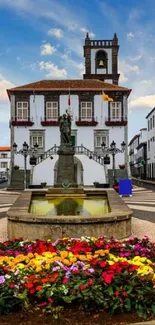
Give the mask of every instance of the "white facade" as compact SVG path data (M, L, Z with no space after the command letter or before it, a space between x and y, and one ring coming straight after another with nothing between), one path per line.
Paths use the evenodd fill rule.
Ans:
M154 179L155 177L155 108L147 115L146 120L147 118L147 155L148 163L147 168L148 166L147 172L148 178Z
M108 102L102 102L102 95L94 95L94 118L99 123L95 126L77 126L76 122L79 116L79 99L78 95L71 95L71 103L73 119L72 122L72 131L76 138L75 140L75 144L80 146L81 144L91 151L96 151L95 144L97 134L94 132L98 131L105 134L108 147L113 140L116 142L116 146L121 149L121 144L123 140L127 144L128 132L128 126L106 126L105 122L106 122L108 115ZM31 148L31 140L32 132L41 132L44 138L44 152L56 145L60 146L60 132L58 126L42 126L40 122L44 120L44 96L35 94L30 96L30 119L34 122L33 126L11 126L11 146L15 141L18 146L18 150L22 149L23 142L26 141ZM75 156L77 159L77 170L83 169L83 176L80 176L80 171L77 176L77 180L80 185L81 181L81 177L83 177L83 184L87 185L91 185L96 181L103 183L106 182L105 168L98 163L90 159L84 155L80 154ZM37 185L44 181L49 185L54 185L54 172L58 156L53 154L53 161L49 157L44 161L33 168L33 184ZM68 105L68 95L60 95L60 115L64 114ZM125 153L120 153L116 155L116 169L121 164L127 163L127 147ZM24 168L24 160L22 155L14 155L12 152L12 160L14 161L14 165L19 165L20 168ZM12 110L12 118L14 118L13 114L15 114L14 107L15 100L14 95L11 96ZM124 95L123 106L127 116L127 99ZM119 118L114 117L114 120L121 121L121 113ZM106 167L112 169L112 158L111 164ZM32 169L28 161L27 168ZM99 150L102 155L101 146Z
M10 167L10 164L11 150L4 147L0 147L0 176L5 174L7 173L7 169L11 168Z

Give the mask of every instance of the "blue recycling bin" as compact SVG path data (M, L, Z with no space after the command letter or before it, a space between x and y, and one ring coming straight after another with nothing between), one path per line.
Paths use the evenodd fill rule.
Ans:
M119 182L119 195L122 196L132 196L132 180L130 179L120 179Z

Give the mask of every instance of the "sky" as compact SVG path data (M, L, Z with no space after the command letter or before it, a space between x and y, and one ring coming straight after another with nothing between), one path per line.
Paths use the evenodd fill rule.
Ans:
M146 115L155 105L155 4L155 0L0 0L0 136L0 145L9 145L10 141L9 121L10 117L10 104L5 89L43 79L82 79L84 70L83 46L86 33L88 31L91 39L112 39L114 34L117 33L120 47L119 50L119 61L118 63L120 76L119 85L133 89L129 99L129 140L143 128L147 126L146 121Z

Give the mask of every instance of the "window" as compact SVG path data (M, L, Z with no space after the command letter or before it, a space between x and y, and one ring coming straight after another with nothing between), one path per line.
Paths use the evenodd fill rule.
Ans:
M148 140L148 151L150 151L150 140Z
M97 135L95 139L95 147L98 148L96 147L101 147L102 143L104 142L107 147L107 137L105 136Z
M111 102L110 104L111 116L111 120L121 120L121 102Z
M28 102L17 102L17 120L23 120L21 121L28 120Z
M81 120L88 120L88 121L92 120L92 102L81 102Z
M152 117L150 120L150 131L152 128Z
M154 127L154 114L153 116L153 129Z
M46 102L46 120L57 120L58 118L58 102Z
M7 168L8 167L8 163L6 162L1 162L1 168Z
M3 153L1 154L1 158L7 158L7 154Z
M43 148L43 136L32 136L32 146L33 148L36 143L38 144L38 148Z

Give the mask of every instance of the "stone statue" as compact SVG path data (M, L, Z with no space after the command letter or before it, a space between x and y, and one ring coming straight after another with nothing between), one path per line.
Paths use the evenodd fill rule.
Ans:
M64 114L61 116L59 118L60 131L61 137L61 144L71 144L71 118L70 114L69 114L66 109L66 114Z

